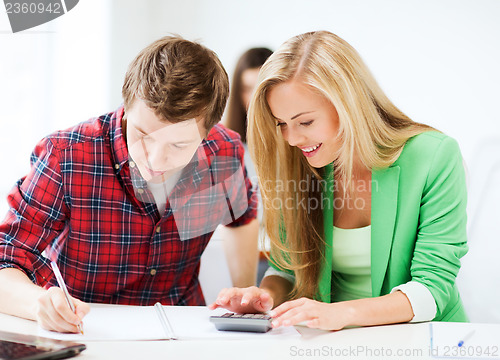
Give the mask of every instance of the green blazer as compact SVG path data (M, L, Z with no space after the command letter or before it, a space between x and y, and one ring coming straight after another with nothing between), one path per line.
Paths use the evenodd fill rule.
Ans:
M391 289L412 280L422 283L429 289L435 300L437 308L436 321L468 321L454 280L460 268L460 259L468 250L466 234L466 204L467 200L465 174L460 150L455 140L441 133L432 131L420 134L408 140L399 158L390 167L372 170L371 221L371 262L372 296L376 297L390 293ZM317 299L326 302L330 302L331 292L333 209L331 200L324 205L325 255L320 278ZM326 176L328 184L325 194L325 198L332 198L333 176ZM333 170L331 165L329 171Z

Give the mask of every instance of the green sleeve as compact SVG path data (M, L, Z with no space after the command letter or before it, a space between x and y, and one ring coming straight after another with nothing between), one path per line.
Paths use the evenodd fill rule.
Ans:
M411 273L412 279L421 282L430 290L436 302L437 309L436 318L440 316L449 302L460 266L460 258L465 255L468 250L466 231L466 206L467 200L465 174L462 159L458 145L454 139L445 138L435 152L422 194L418 232L411 267Z

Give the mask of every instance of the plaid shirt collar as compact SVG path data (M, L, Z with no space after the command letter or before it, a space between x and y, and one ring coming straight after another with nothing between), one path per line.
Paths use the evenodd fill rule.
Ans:
M124 109L123 104L112 114L109 125L109 137L113 156L114 156L115 169L116 169L118 173L121 172L125 164L129 162L128 154L128 150L124 134L123 135L122 121L124 113Z

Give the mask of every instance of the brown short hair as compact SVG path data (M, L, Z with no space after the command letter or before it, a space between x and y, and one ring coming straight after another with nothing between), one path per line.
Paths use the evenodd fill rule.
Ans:
M142 100L161 118L176 123L190 119L203 117L205 128L209 131L221 118L224 111L229 92L229 85L228 76L219 59L215 53L200 44L186 40L177 36L166 36L154 42L140 52L130 65L127 71L122 91L124 102L125 112L131 107L136 97Z

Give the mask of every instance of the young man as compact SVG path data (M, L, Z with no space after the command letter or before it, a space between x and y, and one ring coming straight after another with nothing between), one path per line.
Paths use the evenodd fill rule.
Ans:
M89 302L140 305L151 305L158 301L170 305L204 305L204 300L198 279L201 255L217 225L227 225L225 246L234 285L241 287L253 285L256 277L257 243L256 197L243 165L243 148L236 134L218 125L226 103L229 85L227 75L215 53L200 45L177 37L164 37L142 51L131 64L127 72L122 92L125 104L115 111L46 137L36 147L31 157L32 167L30 173L19 181L8 196L10 211L0 227L0 311L38 321L44 328L66 332L77 332L77 326L89 310ZM71 311L52 273L50 260L57 261L75 306L76 314Z

